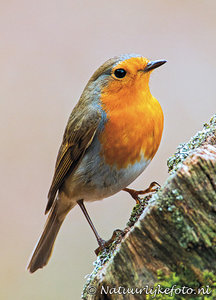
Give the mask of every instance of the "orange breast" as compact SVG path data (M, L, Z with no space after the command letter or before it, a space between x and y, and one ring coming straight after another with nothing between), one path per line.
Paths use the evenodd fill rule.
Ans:
M125 168L130 164L140 161L143 154L146 160L151 160L155 154L159 146L163 129L163 113L159 102L151 95L149 89L145 92L132 90L133 91L124 89L115 94L110 94L106 92L102 93L101 98L102 107L107 112L107 121L104 129L99 138L102 146L101 153L108 165L116 165L117 169Z

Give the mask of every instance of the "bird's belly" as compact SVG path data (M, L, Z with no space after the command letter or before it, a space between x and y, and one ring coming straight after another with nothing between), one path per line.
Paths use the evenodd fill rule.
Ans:
M104 160L99 154L99 151L92 150L90 149L85 155L76 171L70 176L66 180L63 188L69 197L77 200L79 199L83 199L86 201L93 201L102 199L110 196L118 192L129 185L132 182L140 175L147 166L151 160L146 160L142 154L141 157L136 163L130 164L125 168L119 168L114 165L108 165Z

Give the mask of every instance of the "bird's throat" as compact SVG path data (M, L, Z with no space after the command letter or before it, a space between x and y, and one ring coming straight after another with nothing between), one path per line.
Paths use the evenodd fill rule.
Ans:
M163 113L159 103L149 92L145 93L141 93L138 98L137 95L133 95L134 97L130 99L121 98L125 101L124 105L118 106L118 108L112 103L105 101L105 105L102 97L102 106L107 115L107 120L103 132L100 134L99 139L101 143L101 151L100 155L103 156L107 164L114 165L119 169L127 167L130 164L140 161L143 156L147 160L151 160L155 154L159 146L163 129Z

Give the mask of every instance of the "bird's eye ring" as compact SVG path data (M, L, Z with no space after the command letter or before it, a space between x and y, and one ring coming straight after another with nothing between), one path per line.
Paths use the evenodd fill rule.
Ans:
M124 69L120 68L118 70L117 68L114 72L115 77L120 79L124 77L125 77L126 73L126 71Z

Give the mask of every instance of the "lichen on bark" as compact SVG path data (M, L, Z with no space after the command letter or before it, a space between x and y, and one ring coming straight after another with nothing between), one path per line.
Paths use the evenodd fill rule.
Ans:
M205 123L202 130L198 131L187 143L181 143L177 148L176 152L168 159L167 164L168 168L168 172L171 174L177 170L180 166L180 165L187 157L189 155L196 149L202 145L207 142L208 144L208 139L214 138L215 140L216 126L216 114L210 119L209 123ZM215 144L215 141L209 142Z

